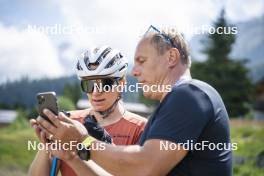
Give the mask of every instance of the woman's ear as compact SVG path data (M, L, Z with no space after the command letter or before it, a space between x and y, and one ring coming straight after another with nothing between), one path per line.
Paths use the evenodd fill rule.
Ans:
M180 61L180 54L177 48L172 48L167 52L169 52L168 55L169 53L168 60L168 64L169 68L172 68L176 66Z

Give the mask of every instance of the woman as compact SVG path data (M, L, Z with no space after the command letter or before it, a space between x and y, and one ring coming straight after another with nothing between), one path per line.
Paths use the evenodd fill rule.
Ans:
M69 113L71 118L83 123L89 118L93 118L100 126L103 126L113 139L113 143L117 145L131 145L136 144L139 139L142 132L143 132L146 121L146 119L133 113L126 111L121 102L121 92L118 91L117 86L125 84L125 77L128 65L125 57L117 50L107 46L103 46L87 51L79 58L76 66L77 74L81 82L81 87L83 92L87 93L89 101L91 105L91 109L72 111ZM34 160L31 165L29 173L31 175L45 175L49 174L50 168L50 157L44 150L38 152ZM74 176L76 175L73 170L62 161L58 163L57 170L61 171L62 176ZM45 143L46 141L45 133L40 130L36 125L36 121L32 119L30 122L41 142Z

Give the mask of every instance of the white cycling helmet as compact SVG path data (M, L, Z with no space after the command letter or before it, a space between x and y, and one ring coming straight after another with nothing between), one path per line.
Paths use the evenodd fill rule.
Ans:
M76 67L77 74L80 79L84 79L103 78L107 77L120 78L124 76L125 76L127 70L128 64L127 59L123 56L119 50L113 49L108 46L103 46L94 49L90 49L83 53L79 59L78 60Z

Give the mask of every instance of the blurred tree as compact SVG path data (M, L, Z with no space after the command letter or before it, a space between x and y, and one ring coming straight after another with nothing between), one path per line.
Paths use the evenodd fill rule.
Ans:
M248 105L251 100L252 91L253 91L251 82L248 77L248 70L245 66L246 60L231 60L229 55L232 49L232 45L234 44L235 40L235 35L230 32L228 34L228 27L230 30L232 26L228 24L225 18L225 12L226 11L222 10L219 17L214 24L215 29L223 27L221 31L227 33L219 34L221 33L208 34L208 37L204 44L205 44L205 48L203 51L207 56L207 60L204 62L194 62L192 66L192 74L194 78L197 78L209 83L219 92L222 97L225 104L230 117L236 117L244 115L250 110Z
M17 130L24 129L29 127L29 123L27 118L27 114L25 110L26 109L21 108L17 108L16 111L17 112L17 116L14 122L13 122L9 128L13 130Z
M28 119L37 118L39 114L38 113L37 107L32 107L34 108L29 108L27 111L27 117Z
M256 85L254 93L254 98L255 100L254 105L254 109L260 111L264 112L264 76L261 80L260 78L260 81L257 82Z
M23 103L17 102L13 105L13 109L26 109L26 107Z
M81 92L80 85L77 83L70 84L68 83L66 84L65 84L63 92L64 97L66 97L70 99L74 104L76 106L77 101L79 100L81 96Z
M59 109L60 111L64 110L66 111L73 110L75 109L75 105L72 101L72 100L67 97L65 97L59 96L58 99L58 103Z
M264 99L264 77L263 77L256 83L255 92L255 96L257 96L263 99Z
M11 109L11 108L8 104L2 103L0 103L0 109Z

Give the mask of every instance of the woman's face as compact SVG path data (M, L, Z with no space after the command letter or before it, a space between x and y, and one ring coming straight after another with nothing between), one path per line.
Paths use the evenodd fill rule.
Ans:
M91 105L95 111L104 111L108 109L114 103L118 97L120 93L115 89L107 92L92 91L94 92L91 93L86 94L88 95L89 103L90 101ZM120 80L120 82L119 85L121 82Z

